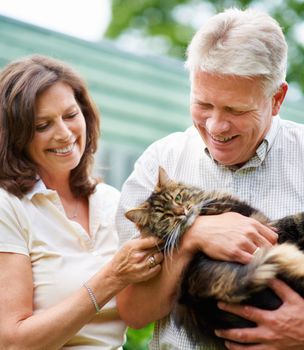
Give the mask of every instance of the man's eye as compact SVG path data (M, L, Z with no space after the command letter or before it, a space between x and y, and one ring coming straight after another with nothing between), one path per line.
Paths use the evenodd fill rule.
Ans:
M211 110L213 107L211 104L199 103L197 103L197 106L202 110Z
M246 113L245 111L232 111L232 114L237 115L242 115Z
M236 115L236 116L245 114L247 111L241 110L236 110L232 108L229 108L229 107L225 110L228 112L232 114L232 115Z

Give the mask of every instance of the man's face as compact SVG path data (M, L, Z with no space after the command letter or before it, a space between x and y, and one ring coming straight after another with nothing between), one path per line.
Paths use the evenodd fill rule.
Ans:
M254 155L256 150L271 126L272 116L276 114L279 108L275 107L278 97L265 97L262 90L260 78L255 78L249 79L241 77L227 76L218 76L204 72L196 72L192 83L191 106L191 113L194 124L198 130L213 158L223 165L242 165ZM279 106L284 98L287 88L283 95L283 99L279 101Z

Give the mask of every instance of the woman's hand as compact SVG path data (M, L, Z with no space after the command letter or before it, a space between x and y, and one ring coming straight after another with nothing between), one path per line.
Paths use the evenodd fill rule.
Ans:
M271 311L263 310L248 306L235 305L229 304L219 303L219 307L224 310L238 315L256 323L257 327L251 328L220 330L216 331L217 335L226 339L225 346L231 350L243 350L247 349L258 350L300 350L304 349L304 299L284 283L279 280L273 280L270 285L274 291L284 303L277 310ZM247 343L258 343L255 345L250 345ZM243 343L245 344L238 344L235 342Z
M182 247L190 254L198 250L202 251L209 256L214 259L226 261L236 261L244 264L250 262L253 254L259 246L270 246L276 243L277 239L277 234L273 230L254 219L234 212L229 212L219 215L203 216L199 216L192 226L184 236L182 242Z
M161 270L161 263L163 260L163 254L158 251L157 247L159 240L154 237L134 239L124 244L120 250L115 254L111 262L111 266L112 272L116 279L120 280L121 284L126 285L145 281L150 279L157 275Z

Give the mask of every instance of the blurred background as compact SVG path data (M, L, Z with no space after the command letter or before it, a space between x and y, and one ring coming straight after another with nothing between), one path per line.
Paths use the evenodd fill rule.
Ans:
M288 80L290 87L281 115L285 118L302 122L304 82L304 0L235 1L225 0L212 1L184 0L77 0L0 0L0 67L13 59L34 53L46 54L64 60L72 65L86 79L93 97L101 112L102 122L102 136L100 150L96 158L96 172L102 175L106 182L120 189L123 182L132 170L134 162L144 149L155 140L175 131L183 130L191 124L188 108L189 85L187 72L182 68L186 47L196 29L210 16L228 7L234 6L239 8L252 7L265 10L279 21L286 35L289 45Z
M264 10L278 20L286 36L289 45L288 80L290 87L287 97L281 112L283 118L304 122L302 111L304 106L304 0L251 0L236 1L224 0L199 1L171 0L39 0L0 0L0 68L13 59L36 53L48 55L69 62L87 81L90 91L101 112L102 135L96 161L95 172L102 176L106 182L120 189L123 182L132 170L134 162L147 146L156 140L172 132L183 130L191 124L188 102L189 98L189 85L187 73L184 69L183 64L187 44L198 27L210 16L231 6L242 8L251 7ZM153 324L140 331L129 330L126 350L142 350L147 348L147 341L151 335Z

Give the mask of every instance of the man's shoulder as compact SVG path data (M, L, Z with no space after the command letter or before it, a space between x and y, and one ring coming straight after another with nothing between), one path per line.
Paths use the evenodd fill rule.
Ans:
M290 147L304 147L304 124L298 123L290 120L282 119L280 121L280 131L279 135L278 142L281 143L283 142L285 146Z
M90 203L94 205L106 207L111 207L116 206L119 200L120 196L120 192L115 188L107 184L100 182L96 187L95 192L91 195L90 199Z
M195 127L192 126L182 132L176 132L156 141L148 147L135 163L138 165L143 165L151 171L160 165L163 167L175 168L178 164L183 163L183 164L188 163L190 159L194 161L201 154L200 150L204 148L203 141Z
M99 182L96 187L96 191L95 192L99 194L105 195L109 195L110 194L112 196L119 197L120 193L116 188L110 185L103 182Z
M155 152L163 156L173 153L178 154L182 152L186 152L192 150L192 151L197 147L202 147L203 142L198 132L194 126L192 126L181 132L175 132L168 135L156 141L148 147L147 152L151 152L155 153Z
M284 132L286 129L287 133L289 131L297 130L302 133L304 133L304 125L303 123L299 123L291 120L285 119L280 119L280 123L281 127L283 130Z

